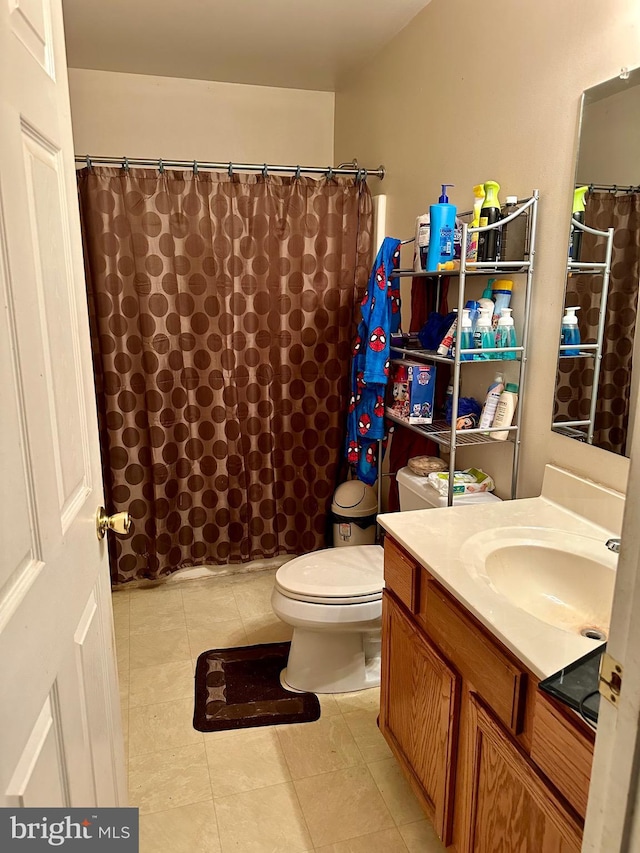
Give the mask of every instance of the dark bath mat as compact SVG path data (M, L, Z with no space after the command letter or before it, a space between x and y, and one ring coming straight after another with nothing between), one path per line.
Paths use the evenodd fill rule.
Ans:
M285 690L280 683L280 673L286 666L290 646L288 642L207 651L201 654L196 664L194 727L197 731L208 732L240 728L316 721L320 716L319 699L312 693L296 693Z

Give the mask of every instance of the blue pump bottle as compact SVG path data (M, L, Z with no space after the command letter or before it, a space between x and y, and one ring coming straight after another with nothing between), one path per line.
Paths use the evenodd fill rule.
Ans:
M427 257L427 270L436 271L438 263L444 263L454 258L454 239L456 212L456 205L450 204L447 194L447 188L454 185L443 184L439 203L430 206L430 239Z
M578 356L580 353L579 345L581 341L580 334L576 312L581 309L577 306L565 308L566 313L562 320L561 333L561 344L566 345L575 345L577 347L561 351L561 355L570 356Z

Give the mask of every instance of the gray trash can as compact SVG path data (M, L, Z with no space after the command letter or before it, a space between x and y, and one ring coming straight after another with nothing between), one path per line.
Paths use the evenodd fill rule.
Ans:
M345 546L375 544L376 536L376 516L378 511L377 494L374 489L358 480L351 480L340 485L335 491L331 508L333 517L333 533L334 547Z

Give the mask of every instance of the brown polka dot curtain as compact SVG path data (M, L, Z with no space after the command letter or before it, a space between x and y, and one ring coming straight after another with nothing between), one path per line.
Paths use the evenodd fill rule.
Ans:
M598 395L593 443L601 448L622 454L627 453L627 443L632 363L640 270L640 194L617 194L595 191L586 196L585 224L600 230L615 229ZM554 420L580 420L588 418L593 381L593 368L591 359L566 358L561 360L557 378ZM573 275L568 280L565 305L579 305L582 309L578 312L582 343L596 343L602 282L602 275ZM585 232L582 237L581 260L587 262L603 262L606 239Z
M324 547L327 510L336 482L345 432L349 361L355 311L366 285L371 258L372 204L366 183L343 177L319 180L304 177L257 176L92 167L78 174L106 494L110 512L128 510L134 522L131 536L109 541L113 583L160 577L185 566L236 563L283 554L297 554Z

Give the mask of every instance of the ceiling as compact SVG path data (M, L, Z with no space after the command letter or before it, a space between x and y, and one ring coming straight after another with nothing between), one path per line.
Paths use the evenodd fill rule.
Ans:
M427 4L428 0L261 0L90 0L63 0L69 67L295 88L334 91L342 76L371 58Z

